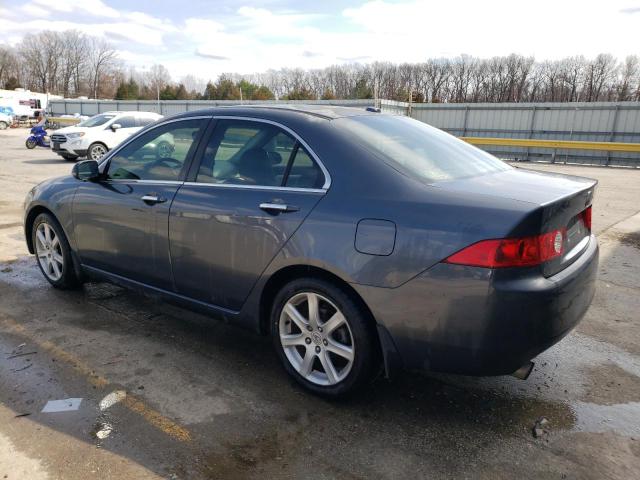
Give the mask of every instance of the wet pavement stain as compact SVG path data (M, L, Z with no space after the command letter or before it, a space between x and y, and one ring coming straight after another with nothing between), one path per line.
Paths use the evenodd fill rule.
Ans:
M523 383L507 377L489 379L407 373L393 382L380 379L355 398L333 403L308 395L287 379L277 362L268 339L136 293L90 284L80 291L63 293L41 288L38 271L18 261L9 279L0 277L0 288L8 301L2 308L25 324L25 328L89 361L122 389L135 392L165 414L188 427L193 440L186 447L148 451L135 453L137 459L149 457L162 466L154 470L180 478L272 478L307 473L309 478L357 478L426 476L464 477L475 471L477 478L511 477L522 472L514 466L529 458L528 476L573 471L579 458L554 458L568 438L588 442L595 431L626 436L615 442L633 454L630 437L636 430L637 405L632 401L637 389L636 377L617 365L627 357L605 353L584 355L596 345L572 336L539 363L531 379ZM102 448L113 448L123 452L141 423L125 405L117 405L109 418L114 429L100 444ZM82 437L96 443L95 433L100 431L100 417L95 414L88 420ZM530 430L540 416L548 419L548 436L534 440ZM142 445L163 444L152 429ZM65 385L69 380L56 371L50 377ZM626 404L613 403L617 387ZM41 308L55 303L57 315ZM609 385L606 379L619 379L619 385ZM612 357L616 363L602 362L604 357ZM593 361L592 369L584 369L584 363ZM565 383L566 374L577 383ZM95 392L93 403L103 397Z
M620 234L618 238L623 244L635 247L635 248L640 249L640 232L630 232L628 233Z
M593 366L585 372L585 380L587 388L581 400L588 403L600 405L613 405L640 402L640 377L636 376L612 363L603 365Z

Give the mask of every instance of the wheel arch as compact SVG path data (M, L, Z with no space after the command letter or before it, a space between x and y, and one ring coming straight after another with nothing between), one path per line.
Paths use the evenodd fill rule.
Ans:
M375 326L376 322L372 312L358 293L349 283L330 271L311 265L289 265L273 273L266 282L261 292L259 306L260 332L264 334L268 334L270 330L269 325L269 318L273 299L279 290L286 284L293 280L300 278L318 278L332 283L341 288L350 295L366 315L372 326Z
M110 151L110 149L106 144L105 142L98 140L93 142L88 146L87 151L87 158L89 158L90 152L92 147L96 145L102 145L105 149L106 150L105 155Z
M383 363L385 376L391 380L402 368L402 363L396 347L387 329L381 324L377 322L371 310L358 292L346 281L335 274L320 267L309 265L289 265L273 273L266 282L260 294L259 309L259 329L261 334L266 335L270 334L270 313L272 305L272 301L277 293L286 283L299 278L317 278L328 281L341 288L354 300L364 313L375 337L379 356Z
M82 270L79 259L71 244L71 240L68 233L54 212L45 205L38 204L33 206L28 212L25 218L24 226L25 238L27 245L28 251L31 255L35 253L35 249L33 243L33 226L36 218L42 213L46 213L52 216L56 221L63 232L70 246L71 256L75 272L78 278L82 278Z
M58 220L54 213L48 208L42 205L36 205L30 209L25 218L24 229L27 246L29 253L34 254L35 252L33 241L33 225L37 216L43 213L49 214ZM64 234L68 237L67 233Z

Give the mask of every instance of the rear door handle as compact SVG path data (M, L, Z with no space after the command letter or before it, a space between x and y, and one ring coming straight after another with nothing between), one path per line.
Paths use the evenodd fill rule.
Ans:
M283 213L294 212L299 211L299 208L295 206L278 203L265 203L260 203L259 208L269 213Z
M141 197L141 200L146 203L149 204L154 205L152 204L162 203L166 202L166 199L152 194L148 194Z

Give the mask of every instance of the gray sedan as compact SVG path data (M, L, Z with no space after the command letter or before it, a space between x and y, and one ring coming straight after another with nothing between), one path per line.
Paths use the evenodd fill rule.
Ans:
M529 374L532 358L564 337L581 319L593 298L598 256L597 242L591 232L591 207L596 181L583 178L536 173L513 168L492 156L437 129L411 119L349 108L309 107L230 107L189 112L152 124L110 152L103 160L77 163L70 176L49 180L33 188L25 202L25 232L27 244L47 280L57 288L79 287L86 279L104 280L141 290L271 336L285 370L308 390L337 397L357 389L382 371L389 377L402 368L476 375ZM171 153L159 157L151 146L168 137L174 139Z

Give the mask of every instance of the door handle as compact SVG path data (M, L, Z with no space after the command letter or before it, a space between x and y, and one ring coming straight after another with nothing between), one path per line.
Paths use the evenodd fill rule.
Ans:
M149 204L154 205L152 204L162 203L166 202L166 199L152 194L148 194L141 197L141 200L146 203Z
M278 203L270 203L260 203L259 208L269 213L285 213L299 211L299 208L295 206Z

